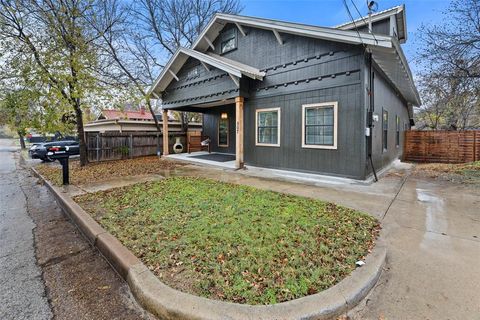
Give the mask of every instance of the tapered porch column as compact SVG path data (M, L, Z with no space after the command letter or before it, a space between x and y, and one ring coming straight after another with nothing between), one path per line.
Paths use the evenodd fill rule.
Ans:
M168 126L168 112L167 110L163 110L162 112L163 132L163 155L168 155L169 153L169 144L168 133L169 135Z
M236 112L236 159L235 164L237 169L242 168L244 164L244 128L243 130L244 124L243 120L244 110L244 98L239 96L235 98Z

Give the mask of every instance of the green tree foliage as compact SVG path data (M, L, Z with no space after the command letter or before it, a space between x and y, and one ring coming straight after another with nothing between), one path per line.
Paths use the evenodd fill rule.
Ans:
M0 41L2 41L2 54L1 58L8 67L3 69L1 79L7 82L13 82L13 87L18 86L17 79L22 78L30 87L34 85L43 88L41 105L46 107L44 115L48 117L57 114L63 123L73 121L66 121L66 115L73 114L80 143L80 161L83 166L87 162L83 126L83 111L97 94L101 94L105 86L99 71L105 67L97 41L105 30L92 28L92 22L102 19L109 8L100 0L0 0ZM103 28L108 28L112 25L103 24ZM49 122L50 126L55 122Z
M33 93L26 90L18 90L20 91L7 92L0 100L0 115L1 113L0 122L1 125L7 125L10 129L18 134L22 148L25 148L24 137L27 133L27 129L33 125L31 119L36 118L33 115L34 111L31 107L30 101Z

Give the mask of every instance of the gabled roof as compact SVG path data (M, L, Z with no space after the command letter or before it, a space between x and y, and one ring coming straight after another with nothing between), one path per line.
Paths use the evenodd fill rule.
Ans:
M332 28L315 26L303 24L245 16L217 13L213 18L194 43L191 48L198 51L206 51L210 45L207 40L212 42L219 34L220 32L227 23L233 23L240 27L244 26L270 30L285 33L293 34L315 38L347 43L356 44L363 43L368 44L391 47L390 41L389 37L377 35L373 36L368 33L360 33L361 40L356 32L354 32Z
M398 6L374 13L371 15L371 19L372 23L386 19L392 16L395 16L398 28L397 32L400 43L404 43L407 39L406 17L405 10L405 5ZM344 23L339 25L335 26L335 28L343 30L351 30L368 25L369 18L368 16L364 16L351 22Z
M246 76L253 79L263 80L265 73L255 68L211 53L209 54L205 54L201 52L186 48L180 47L168 62L155 83L150 90L152 91L163 92L168 86L172 80L176 78L176 74L178 73L189 57L194 58L205 64L219 69L229 73L231 76L239 78Z
M102 117L108 120L118 119L137 120L153 120L153 118L150 112L138 111L131 111L113 110L105 109L101 111L100 119Z
M281 43L281 33L285 33L332 41L366 46L372 53L375 61L393 84L408 102L417 106L421 104L418 92L413 81L413 77L402 49L396 39L386 35L373 35L369 33L323 27L252 17L217 13L212 19L193 44L190 49L180 48L170 60L155 83L150 89L150 92L163 92L173 78L175 73L179 71L189 56L196 58L215 58L216 64L231 68L240 63L225 58L201 53L207 51L227 23L235 24L241 33L245 33L243 26L264 29L272 31ZM247 66L241 71L239 66L236 66L237 71L252 78L247 69L252 68Z

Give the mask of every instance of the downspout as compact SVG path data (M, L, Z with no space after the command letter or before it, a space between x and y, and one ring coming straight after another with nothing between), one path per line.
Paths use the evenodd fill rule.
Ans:
M374 166L372 157L373 147L373 114L375 109L374 106L374 83L373 64L372 53L368 51L369 71L369 75L368 79L369 83L368 89L369 101L369 109L367 113L367 124L369 132L367 139L368 157L370 161L370 165L371 165L375 180L373 181L377 182L378 178Z

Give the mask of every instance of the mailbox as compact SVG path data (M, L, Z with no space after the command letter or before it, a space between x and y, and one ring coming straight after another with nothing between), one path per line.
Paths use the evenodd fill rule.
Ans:
M63 185L68 185L69 183L69 160L68 162L69 156L69 147L67 146L52 146L47 149L47 157L53 160L59 160L60 164L62 165Z

